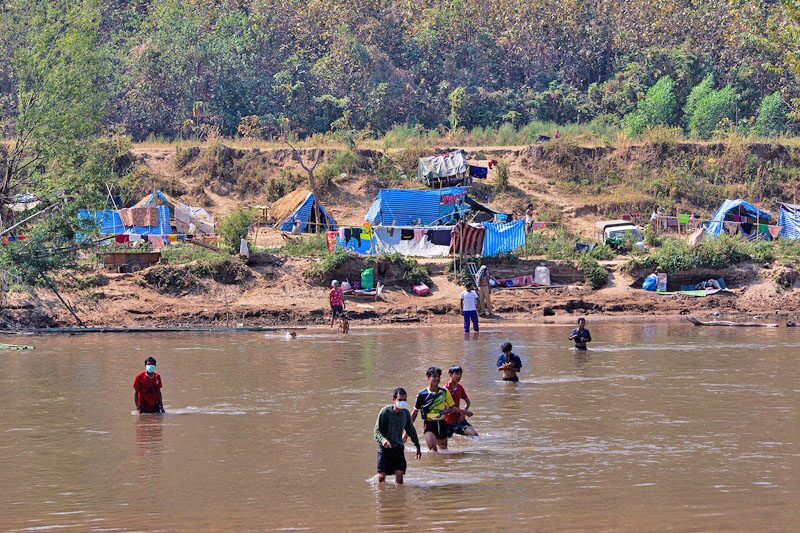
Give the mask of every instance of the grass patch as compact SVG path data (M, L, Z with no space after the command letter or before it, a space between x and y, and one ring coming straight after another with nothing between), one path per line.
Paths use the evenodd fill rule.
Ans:
M289 243L281 247L270 251L276 255L287 257L322 257L328 255L328 249L325 235L320 234L302 238L294 242Z

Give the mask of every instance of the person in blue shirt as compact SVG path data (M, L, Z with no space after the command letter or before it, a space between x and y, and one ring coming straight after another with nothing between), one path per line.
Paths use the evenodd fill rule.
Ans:
M503 381L518 382L519 380L517 373L521 371L522 364L520 358L512 352L512 344L509 342L505 342L501 347L502 354L497 358L497 370L503 372Z
M572 330L569 340L573 340L575 344L575 349L580 350L587 350L586 344L592 341L591 335L588 329L585 328L586 319L582 317L578 319L578 327Z

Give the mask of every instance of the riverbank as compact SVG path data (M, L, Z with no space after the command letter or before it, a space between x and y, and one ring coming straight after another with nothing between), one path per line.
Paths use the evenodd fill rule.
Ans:
M240 284L223 284L208 278L190 289L165 292L145 282L147 272L132 274L97 273L99 286L67 290L64 294L87 327L224 328L326 326L330 320L326 287L304 277L302 273L311 260L290 257L280 266L253 267L248 280ZM731 291L704 297L696 297L679 294L661 295L636 288L636 279L608 265L611 272L609 282L601 290L592 290L580 283L545 289L496 290L492 292L493 316L483 321L486 326L569 322L582 315L590 316L592 320L661 320L689 315L712 316L718 313L730 318L761 316L771 320L797 320L800 307L800 289L782 289L775 283L776 269L749 264L739 283L733 283ZM346 298L347 308L353 327L455 324L459 322L459 295L462 289L442 272L431 268L432 294L420 298L399 285L390 284L385 287L382 300ZM3 330L76 326L75 320L50 293L38 292L33 296L27 293L10 293L0 313L0 326Z

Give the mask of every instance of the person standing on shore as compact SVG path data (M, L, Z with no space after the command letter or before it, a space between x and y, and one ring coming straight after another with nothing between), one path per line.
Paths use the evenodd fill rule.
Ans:
M344 314L345 307L343 299L343 292L338 281L334 279L331 283L332 288L329 292L329 300L332 314L330 326L333 329L336 318Z
M393 403L384 407L379 413L374 429L374 436L378 444L377 461L377 482L384 482L387 475L394 475L397 484L402 484L407 465L404 454L404 435L410 437L416 448L416 460L421 459L421 447L411 416L407 408L407 394L404 388L394 388L393 393Z
M468 284L460 296L461 300L460 305L463 318L464 333L470 333L470 322L475 332L479 332L478 312L477 308L479 296L474 290L474 285Z
M483 316L487 316L491 315L492 311L490 291L491 291L489 274L486 265L482 265L476 274L476 280L479 291L479 296L480 314Z
M503 381L516 382L520 381L517 375L521 370L522 364L520 358L512 352L512 344L509 342L504 342L501 348L502 353L497 360L497 370L503 372Z
M534 220L534 209L533 204L528 204L528 205L525 211L525 229L526 233L529 233L533 224Z
M145 361L145 371L140 373L136 376L133 384L135 405L139 413L164 413L162 394L161 392L162 384L161 378L159 374L155 372L156 368L156 360L152 357L148 357Z
M578 319L578 327L572 330L569 340L573 340L575 344L574 348L578 350L587 350L587 343L592 341L591 335L588 329L585 328L586 319L582 317Z

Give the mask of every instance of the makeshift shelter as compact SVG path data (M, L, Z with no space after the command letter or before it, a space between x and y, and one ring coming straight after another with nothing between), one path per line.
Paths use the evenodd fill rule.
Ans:
M464 203L467 188L461 187L452 187L432 190L381 189L372 205L365 216L365 220L374 226L426 226L434 224L445 225L462 218L465 211L469 209Z
M767 226L772 223L772 215L741 199L735 200L725 200L706 227L706 234L710 236L719 235L725 233L733 233L741 231L744 235L749 236L760 233L769 238ZM761 231L762 227L763 225L765 231Z
M502 213L480 203L468 195L466 196L465 203L469 208L470 213L474 215L472 221L478 223L498 221L504 222L508 221L510 214L508 213Z
M152 193L144 197L130 209L136 209L148 207L152 207L167 206L171 220L170 224L175 227L175 233L184 234L189 233L193 234L198 233L211 234L215 233L215 226L214 219L204 208L189 206L158 189Z
M790 239L800 239L800 205L781 203L779 215L778 224L781 228L779 233L780 237Z
M447 152L436 156L420 158L418 164L418 180L432 187L440 187L444 185L448 185L468 179L468 167L463 150L456 150L451 152Z
M97 211L79 210L78 219L89 221L96 227L101 235L154 235L161 236L168 235L173 233L170 226L170 216L168 206L160 206L156 209L157 217L156 215L155 225L145 225L125 224L118 210L103 210ZM79 235L79 240L83 237Z
M300 231L310 233L323 233L327 231L336 229L336 222L326 211L322 205L317 200L312 192L306 189L297 189L270 205L270 217L276 220L275 228L284 231L291 232L296 221L300 223Z

